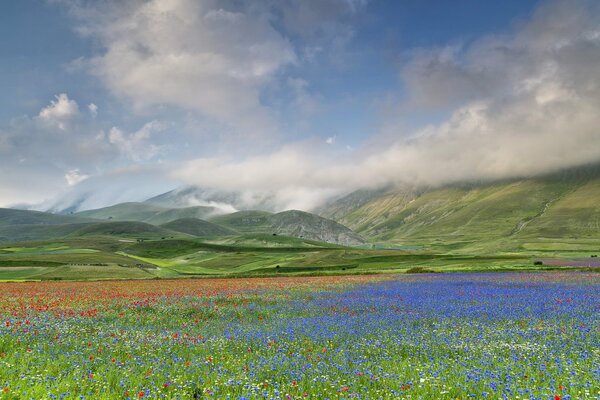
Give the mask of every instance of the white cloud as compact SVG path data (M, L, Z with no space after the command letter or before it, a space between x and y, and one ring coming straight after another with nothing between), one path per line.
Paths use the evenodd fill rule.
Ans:
M81 23L77 31L98 40L105 50L94 58L73 60L71 67L85 69L102 80L111 92L141 112L172 106L199 113L207 119L228 126L213 135L234 133L249 136L278 136L281 128L277 107L264 100L265 92L289 90L285 85L287 71L303 63L337 57L355 34L347 20L365 8L367 0L248 0L230 1L208 0L157 0L124 2L116 1L97 2L81 0L57 0L66 6ZM304 111L312 112L317 105L303 86L294 98ZM311 53L310 61L303 55Z
M138 131L130 135L122 132L122 142L117 144L111 143L108 136L98 126L92 115L80 112L76 101L71 99L65 93L57 96L34 117L24 116L12 119L0 126L0 204L5 206L18 202L38 202L67 188L80 186L82 182L88 178L88 174L80 171L90 171L89 175L98 174L131 162L129 156L142 160L155 154L160 150L159 146L148 143L150 136L164 128L161 123L155 122L148 123Z
M89 175L88 175L81 173L79 169L72 169L67 172L64 176L64 177L66 181L69 186L74 186L80 183L89 178Z
M133 161L137 162L151 159L159 153L160 147L151 142L151 136L155 133L166 130L166 124L155 120L145 124L142 128L135 132L128 134L116 127L112 127L108 134L108 141L118 149L121 154Z
M265 131L274 132L276 124L272 113L260 100L261 90L284 68L296 62L296 55L291 43L271 25L268 14L256 13L252 3L241 2L235 6L221 2L184 0L170 1L155 0L126 4L115 2L108 7L104 4L96 8L78 9L86 24L84 33L99 38L106 48L105 53L90 60L88 64L91 72L102 80L114 94L131 102L137 109L165 105L171 105L197 111L206 117L225 123L248 135L257 135Z
M335 134L334 136L328 137L325 141L326 144L331 145L335 144L337 136Z
M88 109L91 116L95 118L97 115L98 111L98 107L96 104L92 103L91 102L88 106Z
M79 115L79 108L77 102L71 99L64 93L55 96L55 100L52 100L50 104L42 109L39 113L38 118L45 123L51 125L56 126L62 130L67 130L67 124L74 118Z

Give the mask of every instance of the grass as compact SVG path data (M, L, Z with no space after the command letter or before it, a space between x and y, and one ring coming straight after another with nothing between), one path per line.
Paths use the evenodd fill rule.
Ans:
M124 282L47 282L0 284L0 397L10 399L27 398L104 399L127 398L305 398L452 399L483 398L590 399L600 396L598 373L598 322L594 307L600 283L600 275L569 273L513 274L411 274L391 276L356 276L311 278L172 280Z
M577 173L533 179L524 179L486 184L458 185L420 190L408 189L391 189L370 194L364 201L349 201L348 204L357 203L357 208L336 206L344 204L344 200L322 211L324 216L335 216L336 220L353 229L371 242L384 247L392 245L413 246L422 251L431 253L496 254L505 252L554 250L558 251L591 250L597 249L600 238L600 206L597 200L600 196L600 176L596 168L581 174ZM556 248L542 247L535 248L537 243L551 243Z
M446 240L442 237L413 242L407 241L399 244L382 242L356 247L346 247L317 241L267 233L245 233L229 236L194 237L169 231L176 236L166 236L163 229L142 223L104 222L85 225L84 234L72 235L58 239L8 243L0 248L0 270L0 280L37 280L68 279L79 280L145 278L181 278L215 276L325 275L336 274L403 273L418 268L439 272L533 270L556 268L544 265L536 266L532 263L537 258L586 257L599 252L598 243L594 238L560 239L527 237L515 242L510 238ZM268 213L244 212L218 218L222 220L250 220L270 217ZM469 194L470 198L484 199L498 196L495 192L482 190L477 195ZM522 189L518 185L506 193L521 193ZM183 226L189 226L189 221L184 219ZM138 268L142 266L155 268Z

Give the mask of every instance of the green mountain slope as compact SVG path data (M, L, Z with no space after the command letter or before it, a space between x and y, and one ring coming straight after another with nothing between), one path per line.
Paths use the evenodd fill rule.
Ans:
M355 201L357 207L348 207L348 198L342 198L321 210L321 215L331 217L372 241L430 246L435 245L481 251L500 249L519 249L523 244L550 240L559 241L600 239L600 175L596 169L567 172L534 179L524 179L490 184L466 185L420 190L410 189L388 189L362 203Z
M88 224L73 232L69 236L73 237L92 236L104 235L107 236L133 236L138 237L146 235L147 236L156 237L160 236L165 237L172 236L174 232L164 228L141 222L133 221L111 221L109 222L104 222Z
M76 216L96 219L122 221L122 220L139 221L143 221L166 209L162 207L133 202L126 202L107 207L79 212L75 214Z
M160 225L172 221L183 218L204 218L218 213L217 208L200 206L181 208L168 208L152 204L135 202L122 203L107 207L98 209L85 211L77 213L76 216L105 220L122 221L133 221L144 222L156 225Z
M305 239L345 245L359 245L365 243L364 239L345 226L330 219L306 212L295 210L291 210L275 214L261 211L242 211L212 218L210 221L241 232L252 233L265 233L289 236Z
M216 224L241 232L259 232L263 233L269 231L268 217L272 215L271 213L263 211L253 210L248 210L246 211L242 211L210 218L210 221Z
M589 238L600 239L600 179L596 179L574 187L567 191L563 195L544 205L539 214L532 218L520 232L520 236L527 237L568 238Z
M48 213L27 210L5 209L0 209L0 242L10 242L34 240L46 239L60 237L70 234L90 223L91 220L67 215L56 215Z
M69 215L60 215L26 210L0 209L0 242L15 242L64 238L73 238L87 236L123 236L145 238L157 238L177 235L181 236L181 234L170 230L145 223L133 221L124 222L118 221L101 221Z
M236 231L210 222L195 218L181 218L161 225L161 227L167 229L192 235L201 237L206 236L229 236L238 234Z
M27 210L0 208L0 227L16 225L55 225L86 222L86 218L80 218L76 216L66 215L57 215L43 212Z

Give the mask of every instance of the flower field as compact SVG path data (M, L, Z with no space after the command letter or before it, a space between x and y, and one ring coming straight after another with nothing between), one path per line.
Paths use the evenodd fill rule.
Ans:
M424 399L600 399L600 273L492 273L488 274L456 274L248 279L175 280L84 282L0 283L0 398L64 399L173 398L257 399L344 398L370 399L391 398Z

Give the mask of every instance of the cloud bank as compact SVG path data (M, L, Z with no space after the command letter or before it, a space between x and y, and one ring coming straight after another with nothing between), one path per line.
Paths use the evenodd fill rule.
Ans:
M585 1L552 1L540 6L530 20L517 26L511 33L483 37L471 43L440 48L413 50L398 74L409 89L409 100L397 106L398 114L410 110L452 109L446 121L424 127L408 135L399 127L387 126L385 144L351 152L328 152L315 145L287 146L273 153L249 158L243 161L214 158L203 158L184 163L173 175L191 184L229 189L274 191L289 208L299 204L308 208L335 192L341 193L360 188L395 184L438 185L467 180L485 180L536 175L578 165L600 161L600 3Z
M329 198L357 189L396 185L441 185L455 182L529 176L600 161L600 3L590 0L553 0L542 2L528 19L515 24L510 30L440 47L403 49L397 71L399 92L390 97L404 99L388 107L378 130L364 132L365 143L352 149L344 141L343 132L316 131L313 137L286 135L283 110L296 110L294 117L314 127L327 108L311 94L320 90L303 71L342 51L358 33L347 19L369 8L365 0L286 1L194 1L190 0L107 2L55 0L66 6L79 23L78 32L96 42L100 49L91 56L71 63L97 79L131 116L126 127L104 119L104 103L94 101L82 107L65 93L59 93L31 117L16 118L0 128L0 202L5 204L69 190L67 198L84 208L97 207L125 200L140 200L178 185L195 185L214 191L237 192L248 208L268 202L273 209L311 209ZM438 121L407 131L405 122L414 113ZM370 104L382 104L389 93L377 93L381 98L369 97ZM226 148L238 138L245 139L234 151ZM191 121L187 132L177 131Z

